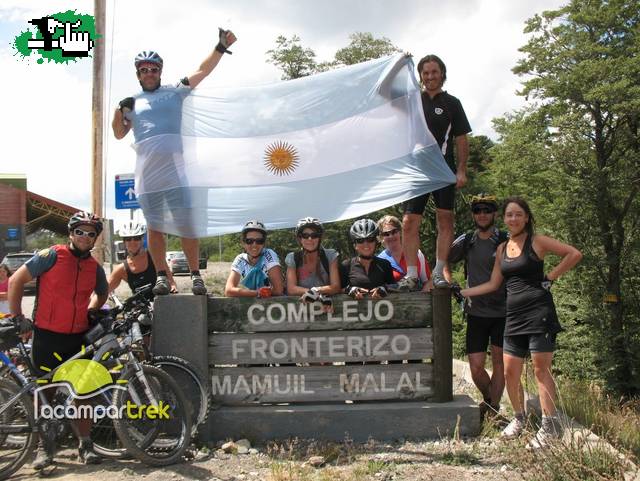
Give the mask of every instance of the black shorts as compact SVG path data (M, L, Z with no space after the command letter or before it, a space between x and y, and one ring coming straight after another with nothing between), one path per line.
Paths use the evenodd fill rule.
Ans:
M466 354L481 353L486 353L489 341L491 339L491 345L502 348L503 346L503 336L505 325L505 317L495 317L491 318L468 315L467 318L466 344Z
M454 210L456 185L454 183L443 188L412 199L404 203L404 214L414 214L423 215L429 197L432 193L435 205L437 209Z
M554 352L556 347L556 333L537 333L535 334L528 334L509 336L504 337L503 351L510 355L524 359L530 351L531 353L542 352Z
M84 342L84 333L74 334L63 334L41 329L34 327L33 333L32 350L32 358L35 368L39 370L41 375L45 373L41 368L41 366L52 369L58 366L71 357L79 352ZM58 360L54 353L60 356L62 360Z

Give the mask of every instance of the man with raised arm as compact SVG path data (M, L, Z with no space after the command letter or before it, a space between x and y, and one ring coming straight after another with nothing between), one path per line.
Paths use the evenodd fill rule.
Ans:
M152 292L157 295L170 294L170 284L167 276L166 249L164 234L165 217L170 217L173 225L180 231L182 247L188 262L192 280L192 292L197 295L205 295L207 291L199 271L199 242L191 212L194 202L191 192L182 185L183 177L182 172L183 166L181 133L182 105L184 100L214 69L236 39L232 31L219 29L219 42L194 73L182 79L175 85L160 85L164 60L154 51L143 51L137 55L134 62L137 77L142 88L140 93L122 100L114 114L112 126L115 137L122 140L133 128L137 158L136 177L137 189L142 189L142 183L147 194L139 198L148 226L148 237L149 251L157 270L157 279Z

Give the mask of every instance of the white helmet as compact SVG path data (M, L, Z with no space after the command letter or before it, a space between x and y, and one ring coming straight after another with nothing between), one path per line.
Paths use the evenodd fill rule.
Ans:
M123 227L119 229L118 234L123 238L142 236L148 231L145 225L134 221L128 221Z

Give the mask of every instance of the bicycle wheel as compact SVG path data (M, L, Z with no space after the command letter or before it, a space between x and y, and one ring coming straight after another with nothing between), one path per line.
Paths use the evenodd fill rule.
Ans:
M1 441L0 450L0 479L5 479L22 467L34 452L37 442L37 429L33 411L33 402L30 396L23 394L12 402L0 416L0 437ZM18 394L21 388L13 382L0 378L0 402L3 408L9 400Z
M195 436L198 428L206 419L208 415L210 403L210 394L206 384L203 381L204 378L193 364L182 358L174 356L154 356L151 361L152 365L159 367L170 375L178 384L182 390L190 405L190 412L193 423L191 435Z
M93 443L94 452L106 458L117 459L131 458L122 444L116 432L113 419L105 416L101 419L97 420L92 424L90 436ZM91 401L103 406L107 406L113 403L113 391L108 391Z
M178 462L189 445L191 437L191 420L187 400L175 380L168 374L159 368L151 365L141 365L142 371L141 380L132 368L124 373L120 380L126 381L126 390L117 389L114 394L113 403L117 409L123 409L123 416L114 420L114 427L122 444L131 455L146 464L152 466L164 466ZM145 380L155 399L151 400L145 388ZM152 405L158 408L156 413L144 409Z

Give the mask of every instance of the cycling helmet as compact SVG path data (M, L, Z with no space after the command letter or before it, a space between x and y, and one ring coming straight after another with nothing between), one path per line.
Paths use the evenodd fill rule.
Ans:
M145 225L134 221L128 221L117 233L123 238L142 236L148 231Z
M266 228L263 223L257 220L249 220L244 226L241 232L243 239L247 232L254 231L261 232L266 238L267 234Z
M470 206L472 209L477 206L482 205L489 207L496 211L498 210L498 206L496 196L490 195L483 193L479 193L481 194L476 195L471 198Z
M373 220L365 218L356 221L351 227L349 233L350 238L355 241L357 239L365 239L379 236L378 235L379 231L377 224Z
M159 56L157 52L151 50L147 51L143 51L138 54L135 58L134 64L137 70L139 64L146 62L155 64L162 68L163 64L163 59Z
M82 211L77 212L69 219L68 226L69 231L71 231L75 228L82 225L87 225L92 226L95 228L98 235L102 232L103 228L103 223L98 217L91 213Z
M295 232L297 237L299 237L305 228L310 228L322 235L324 230L321 222L316 218L310 217L306 217L299 220L297 224Z

